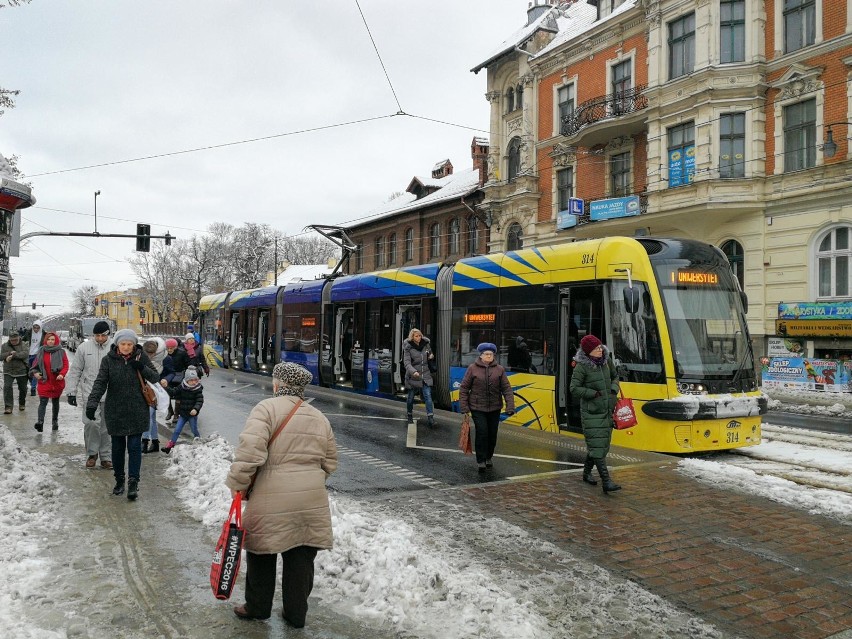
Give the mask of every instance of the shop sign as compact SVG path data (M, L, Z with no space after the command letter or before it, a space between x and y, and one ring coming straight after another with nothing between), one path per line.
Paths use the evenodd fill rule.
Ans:
M798 320L788 320L780 319L776 320L776 333L781 336L799 336L814 337L818 336L831 337L852 337L852 318L849 320L820 320L816 319Z
M805 349L804 340L791 338L768 337L768 357L796 357L802 354Z
M824 303L818 302L813 303L803 302L798 303L779 303L778 308L778 319L806 320L815 319L845 319L852 320L852 302L828 302Z
M638 196L627 196L629 197L596 200L589 203L589 216L592 221L599 221L638 215L640 214L640 201Z
M846 392L850 390L850 376L852 376L852 362L844 362L837 360L807 359L801 358L772 358L762 361L761 384L767 388L791 389L796 390L811 390L831 392Z

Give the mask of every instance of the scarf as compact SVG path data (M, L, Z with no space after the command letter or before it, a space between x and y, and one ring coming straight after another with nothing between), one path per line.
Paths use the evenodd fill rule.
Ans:
M63 347L59 345L50 346L44 345L40 347L36 357L38 371L41 376L42 380L47 380L47 374L44 367L45 353L50 353L50 372L55 376L61 371L64 365L63 359L64 351Z
M594 363L594 365L599 366L597 367L602 367L606 361L606 357L604 356L596 357L589 355L588 357L590 361Z
M184 342L184 348L190 358L194 358L195 356L195 348L190 346L188 343Z

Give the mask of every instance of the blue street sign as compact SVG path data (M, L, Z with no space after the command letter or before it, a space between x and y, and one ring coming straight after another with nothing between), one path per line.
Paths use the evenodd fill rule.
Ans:
M569 198L569 210L572 215L579 216L583 214L584 210L584 200L580 198Z

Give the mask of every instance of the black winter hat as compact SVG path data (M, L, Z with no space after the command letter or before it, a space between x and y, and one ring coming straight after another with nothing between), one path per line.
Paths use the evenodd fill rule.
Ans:
M93 334L104 334L110 332L110 328L109 324L105 321L97 321L93 328Z

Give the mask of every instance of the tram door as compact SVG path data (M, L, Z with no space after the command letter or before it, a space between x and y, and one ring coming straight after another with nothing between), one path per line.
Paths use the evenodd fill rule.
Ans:
M351 385L351 372L352 368L351 353L353 344L354 316L354 307L340 307L336 309L334 335L332 346L332 364L335 382L336 384Z
M232 312L230 319L230 338L229 349L231 366L238 369L243 369L243 357L242 353L244 340L243 330L240 312Z
M257 332L257 369L264 372L271 372L273 359L274 343L274 333L270 332L270 309L263 309L258 311Z
M557 405L558 420L560 430L582 433L579 398L572 398L570 391L570 384L574 369L572 363L582 337L591 333L605 341L604 294L603 285L581 285L560 288L560 330L558 358Z
M395 323L396 331L393 342L395 367L394 372L394 382L396 389L401 390L404 384L405 370L403 362L403 341L407 339L412 328L420 328L421 310L420 304L414 305L398 305Z

